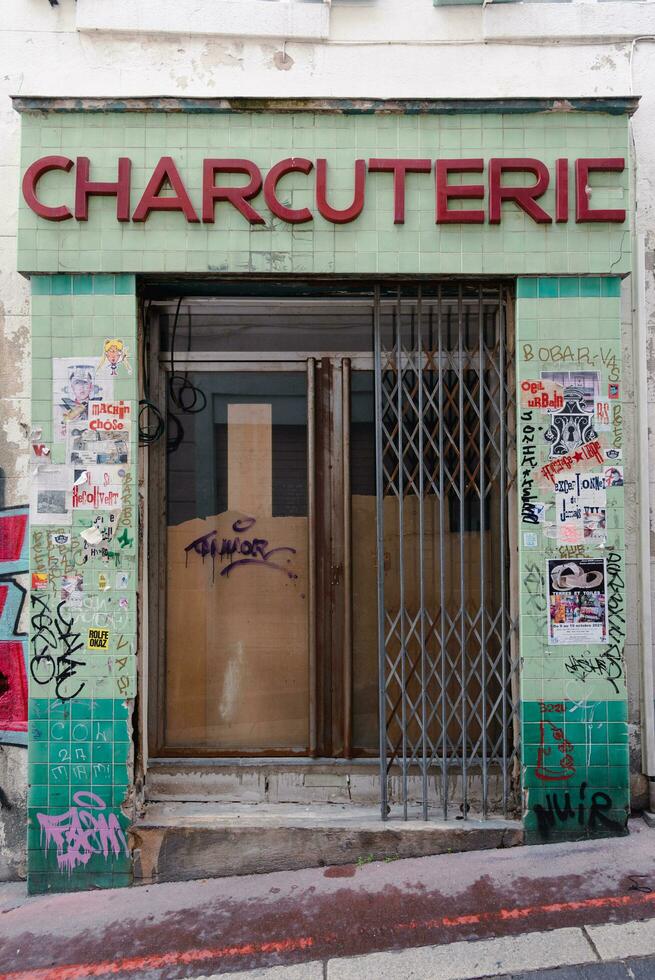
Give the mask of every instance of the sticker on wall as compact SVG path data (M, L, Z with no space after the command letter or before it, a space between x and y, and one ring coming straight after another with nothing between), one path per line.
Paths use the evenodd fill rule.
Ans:
M569 476L559 478L555 485L557 541L561 545L568 545L585 543L594 546L603 546L606 540L605 530L606 526L605 515L606 497L604 475L589 473L574 473Z
M540 468L537 473L538 481L543 484L555 483L559 474L576 471L585 472L604 464L604 452L599 440L595 439L591 442L581 445L576 451L552 460Z
M610 432L611 426L610 405L608 401L597 401L595 404L595 419L594 424L597 432Z
M606 488L623 487L624 485L623 467L615 466L609 466L604 471L604 479Z
M84 529L80 532L80 535L86 544L91 545L97 545L101 544L103 539L101 530L95 525Z
M32 591L38 591L47 590L49 585L49 575L46 573L32 573L32 586L31 584Z
M541 371L540 380L558 384L563 389L572 387L582 391L588 412L593 413L595 404L601 397L600 374L596 371Z
M610 382L608 385L608 398L611 400L615 400L620 397L619 388L619 384Z
M590 411L583 388L567 387L564 391L564 404L562 408L555 410L549 410L551 423L544 435L545 440L551 445L549 455L551 459L559 458L573 452L581 446L595 439L597 434L593 424L593 411Z
M115 578L115 588L120 590L124 590L129 588L129 582L130 578L129 573L123 572L117 572Z
M73 509L112 510L120 510L122 506L122 479L125 473L123 466L94 466L82 471L74 471L77 478L78 472L85 475L85 479L81 481L76 479L73 486L72 501Z
M525 548L537 548L539 539L537 533L533 532L523 532L523 544Z
M613 448L605 448L605 456L606 460L613 460L611 461L621 460L622 456L622 449L611 447Z
M30 505L30 525L69 525L71 521L71 488L73 480L73 473L70 467L62 465L38 466L32 482Z
M90 426L94 431L103 432L127 430L131 421L131 403L121 400L117 402L95 402L91 404L89 414Z
M110 589L111 585L108 576L104 573L100 573L98 576L98 591L106 591Z
M128 374L133 373L129 361L129 352L123 341L117 338L107 338L104 343L102 356L98 364L97 369L98 374L114 377L118 376L118 368L122 363Z
M525 409L535 409L544 412L558 410L564 406L564 389L562 385L556 382L545 380L531 380L527 379L521 382L520 391L520 408Z
M110 380L98 379L96 375L96 362L91 358L71 357L73 358L54 358L52 362L53 368L53 421L55 442L66 442L67 426L71 423L78 423L89 419L89 406L98 401L111 401L113 397L113 384Z
M110 635L108 629L95 628L91 628L88 630L87 649L92 650L107 650L109 646L109 639Z
M68 425L66 459L69 464L81 469L86 467L100 465L125 465L130 463L130 427L126 424L124 428L114 431L97 431L92 428L93 421Z
M51 542L54 547L68 547L71 542L71 533L58 532L51 535Z
M549 645L607 644L607 585L605 559L580 559L576 561L562 561L558 559L548 559L547 564L549 609L548 640Z
M84 584L82 575L77 574L75 575L67 575L62 578L61 595L61 599L69 605L78 607L82 605L84 594Z
M596 547L604 547L607 543L607 529L606 508L594 506L583 506L583 518L584 544Z

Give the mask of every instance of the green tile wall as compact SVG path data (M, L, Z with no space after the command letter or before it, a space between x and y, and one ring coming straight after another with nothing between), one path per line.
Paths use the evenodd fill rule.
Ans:
M30 523L30 571L33 575L30 602L30 692L28 734L28 885L31 893L115 886L131 881L131 862L125 833L129 822L122 809L131 781L132 712L136 688L136 590L137 586L136 415L138 404L137 377L120 364L113 382L113 402L131 406L130 463L121 467L122 505L120 511L73 509L70 525ZM133 275L68 275L32 277L33 429L41 429L39 439L51 450L48 457L33 460L48 467L65 463L65 445L53 439L53 358L66 358L99 365L105 338L120 338L133 358L136 348L136 301ZM111 535L92 551L87 547L81 534L100 516ZM83 598L74 605L62 601L63 578L82 575ZM106 649L92 651L88 646L88 629L108 629Z
M623 469L623 432L621 406L620 285L619 277L574 278L519 278L517 285L517 384L519 468L519 556L523 799L525 824L530 841L574 839L624 833L629 807L627 698L623 650L625 638L624 486L614 486L606 490L606 542L562 543L556 536L555 486L537 484L536 471L549 461L550 446L545 438L551 415L538 409L521 407L521 382L540 380L541 372L597 372L599 379L598 400L610 410L595 407L594 426L608 424L609 429L598 433L605 461L591 472L600 473L609 465ZM607 559L608 634L605 643L549 644L548 560L576 564L584 571L584 559ZM534 523L531 504L545 504L544 522Z
M392 174L367 174L365 209L354 222L335 226L319 216L313 204L314 174L285 176L279 186L280 199L296 208L307 206L316 211L312 222L292 226L270 216L261 193L251 202L266 217L266 225L252 226L229 204L217 204L215 224L188 224L180 213L152 213L145 223L117 223L114 198L91 198L88 221L49 222L36 216L21 200L19 217L18 268L27 272L65 272L294 273L599 274L629 270L629 216L624 225L575 224L573 162L578 157L628 157L628 117L592 112L437 115L366 115L297 113L70 113L22 115L22 167L46 154L85 155L91 159L91 180L116 180L118 156L130 156L133 166L131 207L133 211L158 159L167 154L175 160L197 212L200 208L202 161L208 157L242 157L253 160L265 174L273 163L292 155L328 161L328 201L335 207L346 207L353 201L354 159L375 157L446 158L535 157L550 168L551 184L540 203L554 215L554 161L561 156L569 158L571 215L567 224L538 225L511 203L504 205L501 225L435 225L434 174L409 174L407 180L405 224L393 225ZM628 169L622 175L592 175L593 207L629 208ZM39 183L39 193L45 204L72 203L74 174L49 173ZM458 178L462 183L486 182L484 175L464 174ZM246 183L244 176L232 176L230 183ZM532 183L526 174L514 178Z

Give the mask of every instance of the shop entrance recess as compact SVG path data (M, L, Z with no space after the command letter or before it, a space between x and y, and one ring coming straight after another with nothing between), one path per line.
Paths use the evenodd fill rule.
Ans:
M512 668L513 627L509 565L514 464L512 354L507 328L509 298L500 286L441 283L258 283L238 281L197 285L206 295L151 296L144 305L145 396L165 417L166 435L148 446L149 518L150 754L165 759L266 760L279 766L379 766L382 817L485 814L508 808L516 772L516 688Z

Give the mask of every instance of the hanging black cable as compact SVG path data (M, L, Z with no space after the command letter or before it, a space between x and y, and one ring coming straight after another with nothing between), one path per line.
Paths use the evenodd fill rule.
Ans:
M149 343L149 333L147 319L148 305L144 310L145 333L142 354L143 399L139 402L139 439L141 445L151 445L156 442L167 432L167 452L171 453L177 450L184 439L184 427L178 415L198 414L207 407L207 398L204 392L190 381L188 368L181 372L177 371L175 365L175 348L180 311L183 297L179 297L174 316L170 344L171 369L168 380L168 398L177 411L168 410L165 419L162 411L150 400L148 363ZM192 313L188 311L187 354L191 349Z
M139 402L138 424L139 444L143 446L148 446L157 442L163 435L166 429L165 419L160 409L150 400L149 381L149 344L148 313L150 302L144 307L144 335L142 347L142 363L143 397Z
M175 368L175 346L179 315L182 300L180 296L176 309L171 336L171 370L169 378L169 392L171 400L178 410L184 414L196 414L204 410L207 404L207 398L203 391L189 380L188 369L183 372L177 372ZM187 353L191 351L191 314L189 310L188 320Z

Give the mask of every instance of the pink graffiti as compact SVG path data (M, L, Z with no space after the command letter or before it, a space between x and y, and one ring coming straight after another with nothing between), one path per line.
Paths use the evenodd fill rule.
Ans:
M124 848L125 856L129 855L127 843L116 814L111 813L107 819L104 813L100 812L96 814L92 811L105 811L105 803L101 798L90 792L78 791L73 797L74 806L64 813L58 815L36 814L42 833L42 841L45 834L44 850L47 850L53 842L56 848L58 868L70 873L79 865L86 865L94 854L102 854L105 858L109 857L111 851L116 858Z

